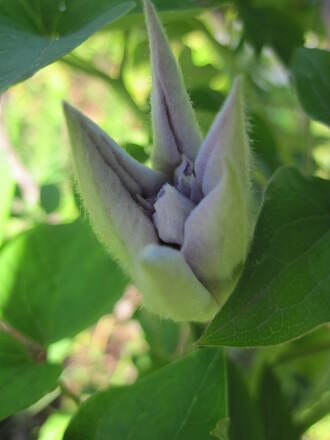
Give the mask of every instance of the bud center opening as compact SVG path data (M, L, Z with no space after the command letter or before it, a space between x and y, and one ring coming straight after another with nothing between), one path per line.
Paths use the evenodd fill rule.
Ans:
M195 175L193 162L183 155L180 165L175 169L174 174L173 185L167 183L162 186L158 193L153 206L154 210L152 217L155 227L161 240L165 243L178 246L182 246L184 238L184 227L187 217L202 198L202 194Z

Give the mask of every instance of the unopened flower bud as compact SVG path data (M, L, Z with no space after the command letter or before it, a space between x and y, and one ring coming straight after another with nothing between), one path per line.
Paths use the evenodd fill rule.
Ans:
M238 279L248 251L251 227L250 212L250 155L245 125L243 103L242 78L236 79L231 92L203 142L183 81L179 67L171 51L166 35L151 3L147 0L144 4L150 43L153 87L152 92L152 114L154 134L153 169L140 164L132 158L96 125L68 104L64 105L72 146L72 154L75 172L81 194L97 235L136 283L144 298L144 304L153 312L161 316L179 321L207 321L212 319L231 293Z

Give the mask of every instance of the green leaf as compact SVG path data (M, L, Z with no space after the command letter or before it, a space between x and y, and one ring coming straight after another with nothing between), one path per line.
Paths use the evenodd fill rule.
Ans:
M205 110L214 113L218 112L221 106L224 101L224 96L220 93L211 89L208 87L198 87L189 91L189 95L196 110L197 111L201 110Z
M13 84L28 78L37 71L73 50L95 32L106 25L134 8L135 2L130 1L122 2L115 0L20 0L1 0L0 5L0 26L1 30L0 49L2 59L7 61L0 63L0 93Z
M56 211L59 208L61 199L61 195L59 187L55 184L46 184L40 187L40 202L41 206L46 213L49 214Z
M294 52L291 66L299 99L306 113L312 118L330 125L330 52L325 50L304 48L300 48Z
M141 325L150 348L150 355L154 365L156 368L165 364L172 360L175 354L178 349L179 341L181 334L183 325L178 324L171 320L162 319L157 316L152 314L142 307L136 312L135 317Z
M4 230L6 222L10 214L10 206L11 202L14 192L14 181L12 176L7 154L5 150L1 149L0 152L0 186L1 190L0 205L0 243L2 242L4 235Z
M271 130L266 120L257 113L250 114L250 134L251 146L252 150L255 154L258 161L267 173L271 174L273 172L279 167L280 163L278 156L278 151L275 139Z
M256 228L254 240L243 274L238 285L226 304L210 325L201 339L200 345L253 346L275 345L297 337L330 320L330 182L322 179L304 177L295 168L283 167L275 173L268 186Z
M83 404L71 423L64 437L65 440L98 440L111 439L122 440L130 438L136 440L154 439L161 440L175 439L180 440L213 440L209 432L215 428L218 421L227 415L226 379L224 358L221 350L207 349L202 349L194 352L183 359L166 366L140 380L134 385L110 389L97 393Z
M300 435L293 422L285 397L282 392L280 384L271 368L266 365L261 374L259 383L258 385L257 398L259 410L264 427L265 436L265 440L300 440Z
M127 281L117 266L106 254L94 236L88 224L81 221L77 221L71 224L55 225L40 225L7 243L0 254L0 313L7 322L24 334L44 345L73 335L92 324L102 315L109 312L122 293Z
M256 403L250 393L244 379L242 372L236 364L232 361L228 363L229 406L230 424L229 436L230 440L264 440L261 421L257 408Z
M294 19L280 10L270 7L254 7L250 5L246 1L236 0L238 4L238 9L244 24L244 28L247 39L249 39L259 53L263 46L272 46L284 62L288 64L290 60L293 50L303 44L303 31Z
M57 380L61 373L61 366L47 363L37 363L32 360L28 352L16 341L10 336L0 331L0 420L26 408L34 403L56 387Z

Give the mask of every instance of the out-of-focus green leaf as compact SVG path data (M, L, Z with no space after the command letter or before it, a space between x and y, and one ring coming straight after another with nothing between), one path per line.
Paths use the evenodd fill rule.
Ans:
M29 77L39 70L72 50L99 29L133 9L136 2L128 1L121 2L117 0L62 0L1 0L0 5L0 27L1 31L0 48L1 59L0 68L0 92L6 90L9 86Z
M218 70L210 64L202 66L197 66L193 63L192 54L192 50L186 46L181 53L179 58L179 62L182 70L186 86L188 90L190 90L201 87L205 87L205 84L209 85L212 79L218 74Z
M61 366L47 363L36 363L22 346L10 336L0 331L0 421L10 415L26 408L34 403L56 387L57 380L61 373Z
M230 360L228 363L229 410L230 422L229 436L230 440L264 440L261 421L257 410L256 403L250 394L239 367Z
M330 333L328 328L324 326L308 334L304 337L293 341L289 344L284 344L280 353L275 359L276 373L278 379L281 383L292 412L294 413L294 421L299 425L303 432L312 424L321 418L322 408L324 402L324 416L329 410L330 378ZM320 408L320 412L315 412L316 407Z
M188 18L194 17L202 12L206 9L219 7L219 4L226 2L223 0L205 0L201 1L193 0L154 0L152 1L161 17L162 22L168 23L173 22L184 21ZM141 2L137 2L136 8L131 13L124 16L114 24L114 28L128 29L134 26L139 26L144 24L144 18L142 12L143 7Z
M0 186L1 190L0 203L0 243L2 242L4 234L4 229L5 225L10 213L10 203L12 199L14 192L14 181L11 174L11 169L10 169L6 152L0 148Z
M61 196L60 191L57 185L53 184L46 184L41 187L40 192L40 202L42 207L47 214L51 213L57 210L59 206L60 202L60 198Z
M292 341L288 344L284 344L278 347L280 352L272 359L275 364L278 377L285 385L286 394L291 396L290 405L297 407L298 411L303 410L311 406L320 399L325 390L330 390L330 333L327 326L323 326L303 337ZM269 352L274 353L274 348L270 348Z
M270 182L265 195L263 207L257 223L253 244L243 274L237 287L228 301L210 325L199 342L203 345L252 346L273 345L293 339L330 320L330 182L317 178L307 178L291 167L283 167L277 171Z
M210 112L215 113L219 111L224 100L224 96L220 93L214 90L210 89L208 85L204 89L203 87L192 89L189 94L195 109L197 110L205 110Z
M277 147L274 137L270 128L264 118L262 118L258 113L253 113L250 117L250 137L252 150L255 154L257 159L266 170L271 175L280 164Z
M168 363L174 356L178 348L181 331L182 326L174 321L162 319L155 315L153 315L144 309L139 309L135 316L139 321L143 329L147 341L150 347L150 354L154 364L156 364L156 367Z
M275 8L267 7L254 7L243 0L236 0L239 12L244 24L245 35L255 47L258 52L265 46L272 46L282 60L287 64L289 63L293 50L303 44L303 32L292 17Z
M304 48L300 48L294 52L291 66L294 77L295 83L300 101L305 111L314 119L330 125L330 52L325 50Z
M148 154L146 152L143 147L139 146L140 145L133 144L129 143L131 144L126 144L125 143L124 148L128 153L128 154L141 163L145 163L149 158Z
M0 254L0 313L8 323L33 339L45 345L63 338L72 336L92 324L101 316L110 311L122 293L127 281L117 265L106 254L94 236L88 224L81 221L77 221L71 224L55 225L40 225L7 243Z
M218 421L227 416L226 374L223 354L221 350L207 349L202 349L145 377L134 385L110 389L96 394L83 404L69 426L64 438L66 440L100 440L113 438L119 440L131 438L135 440L155 439L160 440L174 439L179 440L212 440L210 433L215 427Z
M196 9L206 8L217 7L221 1L217 0L203 0L203 2L187 0L180 0L180 3L176 0L152 0L152 2L159 11L170 11ZM137 3L137 10L141 11L141 3Z
M286 401L281 389L281 385L275 376L272 370L269 366L265 366L260 376L258 385L257 398L259 410L264 428L265 436L265 440L300 440L300 435L294 424Z

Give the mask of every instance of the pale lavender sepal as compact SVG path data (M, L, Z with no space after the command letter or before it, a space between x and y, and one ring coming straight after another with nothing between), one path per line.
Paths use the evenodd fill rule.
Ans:
M161 189L154 206L155 211L153 215L153 220L159 236L162 241L171 244L182 245L184 236L184 225L187 218L190 213L195 206L189 199L182 195L179 191L169 184L165 184Z
M144 0L144 6L150 44L153 88L152 93L152 112L155 146L153 156L154 167L169 175L180 162L181 153L192 160L196 158L202 139L188 95L185 89L181 72L169 45L164 29L150 1Z
M132 196L123 183L117 168L118 164L114 165L114 156L105 154L105 149L111 146L97 142L103 138L103 131L77 111L67 104L64 104L64 111L66 118L72 146L72 155L76 178L86 208L90 216L95 232L113 255L118 258L125 269L132 274L137 255L146 245L159 242L152 221L146 216L140 206L133 200Z
M200 150L195 163L195 170L198 181L205 196L218 184L222 176L227 158L237 169L240 174L245 186L249 181L249 154L248 139L246 133L242 87L243 80L239 77L234 83L231 91L222 109L217 116Z
M146 307L162 317L173 319L176 321L199 321L203 322L211 320L218 310L218 305L216 301L203 285L198 280L180 252L168 246L148 245L139 256L139 270L136 276L137 285L143 293Z
M198 278L215 296L220 303L225 299L223 295L229 294L228 285L235 281L234 277L246 257L250 237L248 211L248 202L247 189L242 188L240 177L229 161L225 166L221 180L197 206L190 215L185 223L184 242L181 251L185 259Z
M148 197L155 194L160 188L166 180L166 177L161 173L145 166L137 161L123 150L113 139L96 124L78 110L66 103L65 107L80 120L86 134L96 146L99 152L111 168L117 173L127 190L132 194L136 193Z

